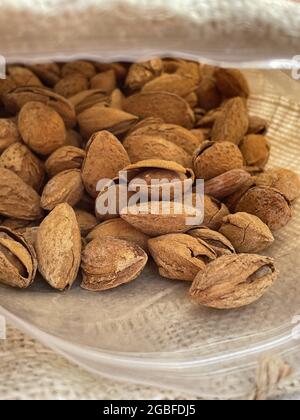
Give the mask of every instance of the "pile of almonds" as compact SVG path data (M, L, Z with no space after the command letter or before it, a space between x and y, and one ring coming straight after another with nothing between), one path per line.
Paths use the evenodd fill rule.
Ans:
M51 287L61 291L72 286L81 270L83 289L94 291L103 291L128 283L140 275L151 255L163 277L191 282L189 295L197 304L220 309L238 308L256 301L271 287L278 275L273 259L258 255L274 242L273 232L285 226L292 218L292 205L300 194L300 181L296 174L285 168L265 169L270 155L270 144L267 135L268 125L262 118L248 113L247 102L250 93L246 79L239 70L219 68L174 58L158 59L139 63L103 63L80 61L8 67L6 79L0 82L0 282L8 286L27 288L36 280L38 271ZM166 179L183 184L201 179L205 180L204 221L201 226L187 226L186 219L197 211L195 207L182 205L179 212L175 210L175 201L165 202L158 198L156 212L150 210L150 202L139 202L137 212L131 212L129 206L118 208L116 214L98 214L95 203L107 190L97 191L97 182L102 179L117 179L122 170L127 170L131 183L145 180L149 188L149 198L152 191L151 179ZM117 194L127 186L116 184ZM162 210L168 205L172 211L168 215ZM193 204L197 203L197 192L193 191Z

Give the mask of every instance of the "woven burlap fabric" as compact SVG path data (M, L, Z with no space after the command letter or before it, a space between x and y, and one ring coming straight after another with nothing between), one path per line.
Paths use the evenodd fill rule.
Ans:
M299 53L300 21L300 8L297 3L289 0L209 0L75 0L0 0L0 53L11 61L37 60L55 58L63 60L75 56L95 57L106 60L121 58L141 58L154 54L187 54L220 62L235 62L239 63L253 61L266 63L268 60L280 58L289 60Z
M178 399L188 400L197 398L196 396L153 387L118 382L105 378L95 376L83 370L24 334L9 324L7 331L7 340L0 340L0 400L24 400L28 399L39 400L59 400L63 399L70 400L119 399L123 400L146 399L157 400L167 399L171 400ZM294 381L276 389L277 399L300 399L300 381Z

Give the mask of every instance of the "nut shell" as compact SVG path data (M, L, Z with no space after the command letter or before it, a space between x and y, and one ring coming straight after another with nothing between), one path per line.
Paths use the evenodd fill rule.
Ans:
M35 252L32 246L20 235L5 227L0 227L0 283L17 288L26 288L31 285L35 278L37 270L37 260Z
M79 226L73 209L68 204L64 203L57 206L42 222L38 230L36 242L36 249L38 260L39 271L48 283L55 289L62 290L71 287L77 276L80 264L81 256L81 238Z
M82 167L82 177L84 185L88 193L93 197L97 197L98 193L96 188L99 181L105 179L113 179L118 176L119 171L120 171L130 164L130 161L127 153L123 146L114 135L107 131L101 131L93 135L86 146L86 155Z
M130 282L138 277L146 265L148 258L147 254L138 246L130 242L111 237L106 238L95 239L84 248L82 256L82 262L83 280L81 287L87 290L94 291L101 291L111 289Z
M282 168L274 168L276 169L271 169L259 175L255 178L255 182L257 186L262 187L270 187L276 189L286 196L288 200L292 202L296 200L300 195L300 179L298 175L294 172L288 169Z
M8 119L0 119L0 154L8 147L13 144L20 141L21 140L19 134L17 126L12 120Z
M224 173L234 169L241 169L243 166L243 158L239 148L235 144L228 142L223 142L217 143L206 141L199 148L196 152L193 160L195 173L197 178L203 178L205 181L216 177Z
M45 163L45 167L48 175L51 178L63 171L73 169L79 169L82 167L83 161L85 157L85 151L77 147L71 146L63 146L51 154Z
M230 255L223 256L214 261L196 276L189 293L191 298L198 304L209 307L219 309L230 309L239 308L250 304L261 298L274 283L277 278L278 273L274 265L274 259L257 255L246 254Z
M159 269L160 276L176 280L193 281L198 272L204 269L207 264L215 259L216 255L212 249L207 245L205 243L185 234L171 234L154 238L153 238L148 241L149 250Z
M205 242L216 254L218 258L219 257L224 255L228 255L235 254L235 250L232 244L225 236L220 233L205 227L197 227L187 231L188 235Z
M290 203L286 197L276 189L265 187L253 187L244 194L236 207L236 212L246 212L254 215L258 217L269 227L272 232L280 229L286 225L290 221L292 214Z
M226 216L223 221L220 231L233 245L237 252L242 253L257 253L262 251L269 247L274 242L274 238L268 226L261 221L258 217L247 213L235 213L235 214Z
M265 136L252 134L245 137L242 141L240 145L240 149L243 155L245 161L245 165L250 167L254 167L263 168L265 167L269 159L270 155L270 146L268 141Z
M61 117L56 111L44 104L39 102L27 102L21 110L18 119L18 125L21 136L25 144L27 144L30 149L42 155L48 155L65 144L66 136L66 131L64 123Z
M237 69L228 69L220 68L216 70L215 75L217 86L219 90L225 97L230 98L240 96L238 97L248 98L250 93L249 85L245 77L241 71Z

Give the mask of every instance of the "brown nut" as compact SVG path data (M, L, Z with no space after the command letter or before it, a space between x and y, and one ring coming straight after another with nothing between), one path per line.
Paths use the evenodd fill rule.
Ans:
M5 107L7 111L13 114L17 114L23 106L29 102L40 102L50 107L58 113L64 121L67 127L71 128L76 125L76 116L74 107L71 102L67 99L49 89L45 88L26 86L28 87L20 87L8 93L3 96L3 100Z
M235 192L227 197L226 197L225 201L224 201L230 212L233 213L236 211L236 207L238 203L242 197L248 190L256 185L255 182L255 178L251 177Z
M133 196L134 192L128 191L128 185L125 183L120 183L119 178L115 178L112 183L106 185L100 190L95 203L95 212L96 216L99 221L103 221L112 219L119 218L120 212L123 208L128 206L129 199Z
M211 133L211 140L217 142L222 142L226 141L239 145L243 138L246 134L248 130L249 124L249 120L247 110L243 100L240 98L233 98L228 101L222 108L222 110L215 120Z
M41 82L37 76L29 69L25 67L17 66L9 66L7 70L7 72L9 76L14 82L17 86L36 86L41 87L43 86Z
M136 229L131 225L124 220L120 218L116 218L103 222L97 226L87 235L86 240L89 242L97 238L102 239L102 238L113 237L132 242L136 244L140 247L146 252L148 252L148 241L149 237Z
M228 69L220 68L215 71L215 75L217 86L220 92L227 98L238 97L248 98L250 94L250 91L248 83L245 77L241 71L237 69Z
M161 74L163 70L163 63L160 58L156 58L151 60L132 64L129 69L126 80L126 86L132 91L141 89L146 83L152 80Z
M82 167L82 176L83 182L88 193L93 197L97 197L98 193L96 188L98 182L104 179L114 179L122 169L130 164L130 161L127 153L123 146L114 135L106 131L101 131L93 135L86 146L86 155Z
M203 226L213 230L219 230L222 223L223 218L229 214L229 211L225 204L222 203L216 199L212 197L205 195L203 204L204 206L204 215ZM197 197L195 192L193 195L193 205L196 206L196 201Z
M246 166L264 168L269 160L270 154L270 146L266 137L261 135L256 135L252 134L245 137L242 141L240 145L240 149L243 155L245 162Z
M262 187L271 187L276 189L286 196L288 200L292 202L296 200L300 195L300 180L298 174L288 169L282 168L274 168L276 169L271 169L259 175L255 178L255 182L257 186Z
M66 136L66 131L64 123L59 114L51 108L44 104L39 102L28 102L21 110L18 119L18 127L22 138L25 144L37 153L44 155L48 155L65 144Z
M257 116L249 116L249 125L247 134L257 134L264 135L267 133L268 127L268 122L265 120Z
M183 75L174 73L176 74L164 74L146 83L142 88L142 92L156 92L154 91L162 92L160 91L169 92L175 94L183 98L187 97L197 89L198 85L198 81L189 75ZM196 98L196 105L197 103L197 96Z
M203 270L207 264L216 258L216 254L206 243L185 234L170 234L150 239L148 242L150 252L158 267L160 275L167 278L176 280L193 281L199 271Z
M46 281L55 289L62 290L71 287L75 280L79 271L81 255L81 239L79 226L73 209L68 204L64 203L57 206L42 222L38 230L36 241L36 249L38 260L38 267L40 272Z
M8 119L0 119L0 154L8 147L13 144L20 141L20 137L17 126L12 120Z
M96 105L109 106L110 104L110 100L107 94L101 89L89 89L80 92L73 96L69 98L69 100L75 108L76 114L78 115L92 107Z
M194 170L197 178L202 178L206 181L234 169L241 169L243 166L243 158L239 148L235 144L228 142L223 142L217 143L206 141L199 148L194 155L193 164L194 162Z
M188 231L187 234L208 244L211 249L216 253L217 257L223 256L224 255L228 255L235 254L235 250L233 245L225 236L220 233L205 227L196 227Z
M83 75L79 73L75 73L67 76L58 81L54 88L54 92L55 92L60 95L67 98L71 97L82 91L86 91L89 87L89 83L87 78Z
M275 189L267 187L253 187L244 194L236 207L236 212L244 212L252 214L258 217L273 231L279 230L283 227L290 221L292 214L290 203L286 197L282 193Z
M93 77L96 73L96 70L94 64L90 62L83 60L78 60L70 62L69 62L63 65L62 70L62 76L65 77L75 74L80 74L84 76L89 79Z
M222 174L217 177L213 178L205 183L205 192L206 194L218 199L222 199L234 193L242 187L251 177L249 173L242 169L235 169Z
M147 263L148 257L146 253L138 246L134 243L111 237L106 238L95 239L84 247L82 258L83 281L81 287L87 290L94 291L101 291L111 289L130 282L137 278L141 273Z
M67 203L73 207L79 202L83 194L84 188L81 176L81 171L77 169L73 169L65 171L59 173L50 180L46 185L43 191L41 198L41 207L49 211L53 210L56 206L63 203Z
M130 224L145 234L151 236L155 236L164 235L170 233L177 233L185 231L188 226L197 225L202 222L203 215L202 211L190 206L184 205L180 203L168 202L167 201L159 202L152 201L138 204L130 207L123 208L120 212L121 217Z
M230 241L238 253L257 253L262 251L269 247L274 242L274 238L268 226L255 216L247 213L235 213L235 214L224 217L220 231L224 236L230 240Z
M155 138L159 137L164 139L182 148L188 154L192 155L202 142L205 138L201 138L202 141L199 141L199 138L195 136L192 132L184 128L174 124L152 123L148 122L147 125L138 128L136 127L134 131L127 139L133 137L141 135L152 136Z
M150 136L142 134L128 137L123 144L129 156L132 163L138 163L136 162L152 159L160 160L173 161L185 167L191 167L191 156L180 147L173 143L159 136Z
M29 66L30 70L38 76L38 78L48 86L53 87L60 79L60 68L58 64L54 63L44 63L40 64L34 64Z
M17 142L8 147L3 153L0 157L0 167L4 168L9 169L15 173L26 183L32 187L39 192L44 183L45 171L43 162L38 159L24 144Z
M100 73L94 76L91 80L91 88L94 89L101 89L104 93L109 94L110 94L116 89L117 85L116 74L114 70L107 70L107 71Z
M82 167L83 161L85 157L85 153L82 149L72 146L63 146L51 154L45 163L45 167L48 175L51 178L61 172L71 169L79 169Z
M215 108L219 107L222 101L222 98L219 91L218 91L215 78L211 75L204 75L200 83L200 85L196 92L198 97L198 105L202 108L208 111Z
M76 208L77 209L74 209L76 217L81 233L82 236L84 237L88 234L97 226L98 222L94 214L92 214L84 210Z
M245 254L238 255L226 255L221 257L209 264L206 268L196 276L189 293L191 298L198 304L209 307L219 309L230 309L239 308L250 304L261 298L274 283L278 276L278 273L274 265L274 259L257 255Z
M178 95L167 92L141 92L125 99L124 104L124 110L141 118L154 117L160 118L166 123L179 125L189 129L193 127L195 119L194 114L188 103Z
M17 288L26 288L31 285L35 278L37 270L37 259L36 254L32 246L21 236L7 228L0 226L0 283Z
M128 131L131 126L137 122L138 117L129 113L123 111L119 109L107 107L102 104L97 104L81 112L78 116L78 122L80 127L80 131L83 137L87 139L97 131L106 130L116 135Z
M5 168L0 168L0 214L9 217L25 220L35 220L40 219L43 215L43 211L40 205L40 197L34 189L23 181L21 178L12 171Z

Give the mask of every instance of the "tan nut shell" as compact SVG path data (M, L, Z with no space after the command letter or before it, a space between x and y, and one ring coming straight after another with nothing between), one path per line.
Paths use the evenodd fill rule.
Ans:
M243 166L243 157L238 147L234 144L230 142L221 142L217 143L206 141L199 148L194 155L194 171L197 178L203 178L205 181L216 177L224 173L234 169L241 169Z
M223 256L214 261L196 276L189 293L191 298L197 303L204 306L220 309L232 309L242 307L250 304L261 298L273 284L277 278L278 273L274 266L274 259L257 255L246 254L230 255Z
M37 260L35 252L33 248L22 236L17 234L9 229L4 227L0 227L0 283L18 288L26 288L30 286L35 279L37 268Z
M106 130L116 135L126 132L131 126L137 122L138 118L136 116L118 109L105 106L101 104L97 104L81 112L78 116L78 121L80 128L81 133L84 138L88 138L97 131Z
M85 151L77 147L71 146L63 146L51 154L45 163L45 167L48 174L50 178L54 176L63 171L71 169L80 169L83 163L85 156Z
M255 178L255 182L257 186L266 187L271 187L276 189L286 196L288 200L292 202L297 199L300 195L300 179L298 174L288 169L284 168L275 168L267 171L259 175Z
M185 100L179 96L168 92L141 92L125 99L124 104L124 110L141 118L154 117L160 118L167 123L179 125L189 129L193 127L195 119L193 111Z
M207 264L215 259L216 255L212 249L203 242L185 234L171 234L153 238L148 241L149 250L158 267L160 275L167 278L176 280L193 281L199 271L203 270Z
M161 74L163 70L163 63L160 58L156 58L148 61L138 63L134 63L130 66L125 83L132 91L140 89L148 82L152 80Z
M148 246L147 244L149 237L141 232L137 230L131 225L124 220L120 218L115 219L107 220L94 228L87 236L87 241L90 241L94 239L99 238L113 237L121 239L135 243L147 252L148 250Z
M77 276L80 264L81 254L81 238L79 226L73 209L68 204L64 203L57 206L42 222L38 230L36 242L36 250L38 258L38 263L39 271L48 283L55 289L62 290L71 287Z
M186 76L178 74L164 74L160 76L145 84L142 89L142 92L152 92L159 91L157 92L163 91L172 93L184 98L196 90L198 86L197 82L194 78L187 75Z
M216 83L219 90L224 96L228 98L235 97L240 96L238 97L248 98L250 91L248 83L245 77L241 71L237 69L230 69L218 68L215 72Z
M83 75L79 73L75 73L67 76L58 81L54 88L54 92L55 92L60 95L67 98L71 97L82 91L87 90L89 87L89 83L87 78Z
M91 80L91 88L94 89L100 89L107 94L110 94L116 89L117 85L116 74L114 70L108 70L106 71L98 74L94 76Z
M279 230L289 222L292 216L292 212L290 203L286 197L282 193L275 189L267 187L253 187L244 194L236 207L236 212L246 212L257 216L273 231Z
M204 215L203 226L204 226L213 230L218 230L222 223L223 218L229 214L229 211L226 205L217 200L212 197L205 195L204 198ZM196 198L197 196L195 192L193 195L193 205L196 206Z
M13 79L13 80L17 86L37 86L41 88L42 84L38 77L29 69L25 67L17 66L9 66L7 70L9 77Z
M0 168L0 214L9 217L27 220L35 220L40 219L43 215L43 211L40 205L40 197L35 190L23 181L20 177L10 170L4 168Z
M41 64L34 64L29 66L30 69L38 76L40 80L46 84L46 85L53 86L60 80L60 68L58 64L56 63L43 63Z
M84 248L82 256L82 261L83 281L80 287L92 291L101 291L111 289L132 281L138 277L146 265L148 258L147 254L138 246L134 243L111 237L106 238L95 239Z
M233 98L226 103L222 108L222 110L218 116L217 116L212 129L211 136L211 140L217 142L222 142L227 141L239 145L243 138L246 134L248 130L249 124L249 120L247 110L245 106L244 101L240 98Z
M257 253L262 251L269 247L274 242L274 238L268 226L261 221L258 217L247 213L235 213L235 214L226 216L223 221L220 231L224 236L228 238L235 248L238 253Z
M79 74L83 75L87 78L91 78L96 74L96 70L94 64L88 61L84 60L74 60L76 61L71 61L63 65L62 70L61 72L63 77L64 77L75 74Z
M18 119L18 127L22 138L25 143L32 150L39 154L48 155L65 144L66 136L66 131L64 123L61 117L55 110L40 102L28 102L20 111Z
M149 236L155 236L164 235L170 233L177 233L185 231L190 224L199 225L199 220L201 222L203 215L200 209L198 210L192 207L178 203L163 201L165 202L145 202L132 207L127 207L121 210L120 214L122 218L137 229Z
M242 141L240 145L240 149L243 155L245 161L245 165L250 167L252 166L264 169L269 159L270 155L270 146L267 138L262 135L258 135L252 134L245 137Z
M81 176L81 171L77 169L72 169L65 171L61 172L52 178L46 185L43 191L41 198L41 207L49 211L53 210L56 206L63 203L67 203L73 207L79 202L84 192L84 188Z
M182 148L186 152L191 155L192 155L202 142L190 131L184 128L177 125L171 124L161 124L163 123L155 124L150 124L150 123L145 126L134 130L130 137L135 136L144 135L162 138Z
M76 208L77 209L74 209L76 216L77 221L81 232L81 234L84 238L90 232L97 226L98 222L94 214L92 214L84 210Z
M21 140L19 134L17 126L12 120L8 119L0 119L0 153L2 153L6 148L15 143L20 141Z
M55 110L61 117L64 121L67 127L71 128L76 125L76 116L74 107L69 100L57 94L51 90L46 88L34 87L19 87L3 96L3 101L5 106L8 111L13 114L17 114L22 107L28 102L36 101L41 102Z
M104 131L93 134L86 147L86 156L82 166L82 177L86 190L92 197L96 197L98 194L96 190L96 186L99 181L103 179L114 179L122 169L130 164L130 161L127 152L117 138L109 132Z
M44 182L45 175L45 171L43 162L39 159L31 152L27 146L22 143L17 142L13 144L4 151L0 157L0 167L10 169L19 176L26 183L32 187L39 192Z
M164 139L163 137L159 136L150 136L142 134L128 137L123 144L129 156L132 163L136 163L140 161L152 159L161 160L173 161L185 167L191 167L191 156L180 147L173 143Z
M225 236L220 233L205 227L197 227L188 231L187 234L208 244L211 249L215 252L218 257L225 255L230 255L236 253L233 245Z

